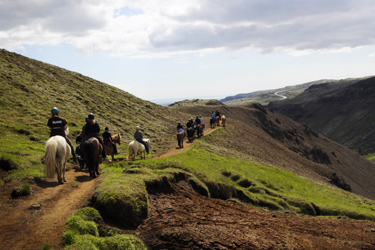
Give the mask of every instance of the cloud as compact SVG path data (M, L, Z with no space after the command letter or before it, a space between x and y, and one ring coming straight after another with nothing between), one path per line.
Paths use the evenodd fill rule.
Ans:
M43 0L28 1L20 0L6 0L0 2L0 47L15 49L27 44L48 44L69 43L85 53L92 53L98 51L108 51L115 55L133 57L158 56L163 57L167 55L190 53L200 54L204 51L250 49L255 49L268 53L274 51L304 51L349 48L372 45L375 43L375 20L373 16L375 4L372 0L249 0L193 0L187 1L177 0L150 0L128 1L94 0L65 1Z

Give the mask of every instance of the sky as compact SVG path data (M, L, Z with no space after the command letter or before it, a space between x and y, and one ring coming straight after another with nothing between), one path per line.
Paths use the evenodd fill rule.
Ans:
M0 48L72 71L77 72L121 89L143 99L159 103L170 100L222 98L238 94L284 87L324 79L344 79L375 75L375 0L179 0L0 0Z

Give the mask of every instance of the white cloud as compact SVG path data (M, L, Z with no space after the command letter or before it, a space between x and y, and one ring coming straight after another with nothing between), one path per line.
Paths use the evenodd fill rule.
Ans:
M199 54L208 50L233 50L252 48L268 53L274 51L301 51L295 54L307 53L305 51L347 48L375 45L375 20L373 16L375 9L375 2L371 0L266 0L259 1L251 0L193 0L187 1L177 0L142 0L136 1L86 0L74 1L36 0L32 1L18 0L1 0L0 5L0 46L9 49L16 49L26 45L69 43L84 53L92 53L98 51L108 51L115 55L142 57L168 56L176 54L193 53Z

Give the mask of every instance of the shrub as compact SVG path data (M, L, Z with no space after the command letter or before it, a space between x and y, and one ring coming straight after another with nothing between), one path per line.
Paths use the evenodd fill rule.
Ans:
M11 194L12 198L17 198L22 196L26 196L31 194L31 188L30 184L26 184L28 183L24 184L14 189Z
M120 223L126 227L135 227L139 225L142 219L147 218L148 206L148 199L147 192L140 193L132 194L113 189L109 190L97 191L92 198L96 208L100 211L103 216L107 218L112 219Z

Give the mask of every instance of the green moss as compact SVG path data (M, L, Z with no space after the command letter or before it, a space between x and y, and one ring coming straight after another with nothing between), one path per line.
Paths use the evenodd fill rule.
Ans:
M88 221L93 221L98 223L98 222L102 220L101 216L100 215L99 211L91 207L84 207L84 208L77 210L73 215L81 217L83 220Z
M112 219L120 223L125 227L134 227L140 224L142 219L146 218L148 210L148 196L144 184L136 183L134 185L141 185L141 187L137 188L134 186L130 186L125 183L118 183L106 186L105 187L105 183L94 193L95 204L95 208L97 208L104 217Z
M89 207L85 207L75 212L74 215L69 218L66 224L66 228L62 238L66 249L88 250L89 249L111 250L134 249L147 249L142 241L137 236L126 234L120 234L118 230L107 230L98 225L95 221L102 219L98 211ZM100 234L106 237L99 237L98 230L105 233Z
M99 235L97 226L94 221L85 221L82 217L75 215L74 215L70 217L67 222L66 225L67 230L70 230L76 234L84 235L85 234L90 234L96 236L98 236Z

